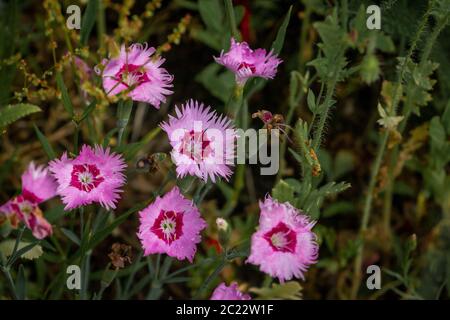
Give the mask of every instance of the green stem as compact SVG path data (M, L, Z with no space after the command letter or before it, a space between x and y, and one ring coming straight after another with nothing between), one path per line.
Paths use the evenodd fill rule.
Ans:
M323 82L322 81L318 97L316 102L317 106L319 106L322 99L323 93L325 86ZM314 125L316 118L317 112L314 112L308 128L308 137L310 136L312 128L314 127Z
M6 263L5 267L8 268L12 265L15 260L15 256L17 252L19 245L25 229L25 226L23 226L20 230L15 242L13 250L9 258Z
M97 28L98 40L100 44L100 48L99 49L102 56L105 54L105 45L103 39L105 32L106 28L105 19L105 13L104 6L101 0L99 0L98 9L97 24Z
M225 5L227 13L227 15L230 26L232 37L233 37L237 40L239 40L239 32L237 28L234 11L233 7L232 0L225 0Z
M82 225L81 226L81 242L80 247L82 251L80 256L81 270L81 274L82 280L80 294L80 299L84 300L87 299L87 293L89 284L90 274L90 259L92 250L85 251L86 245L90 241L91 231L90 233L92 218L92 212L89 212L87 221L84 224L84 210L83 206L80 210L80 217Z
M202 294L208 287L211 282L216 278L225 266L227 262L226 255L227 254L224 254L220 261L218 265L214 270L203 283L201 287L198 290L194 297L194 299L198 299Z
M331 100L334 92L337 81L339 71L335 69L334 72L333 78L329 81L327 85L326 94L324 102L325 107L323 112L320 117L319 123L316 129L314 135L313 144L313 148L316 152L320 146L323 132L330 108L331 104Z
M243 96L244 86L239 84L236 84L233 88L233 89L231 93L226 106L227 112L230 116L231 118L235 120L237 128L238 127L240 127L240 120L239 113L241 109L241 107L243 103Z
M158 253L155 267L155 271L153 279L151 286L151 289L147 297L147 299L153 300L159 298L162 292L162 283L159 279L159 274L161 262L161 254L159 254Z
M5 267L1 266L0 269L4 275L6 279L12 295L13 299L18 300L19 300L19 298L16 292L16 290L14 282L11 276L9 267Z

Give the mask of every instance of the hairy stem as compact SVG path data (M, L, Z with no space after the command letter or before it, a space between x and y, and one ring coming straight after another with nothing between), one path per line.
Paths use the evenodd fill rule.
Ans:
M328 82L326 90L326 94L324 102L325 109L324 110L320 117L319 123L314 133L314 137L312 147L313 145L313 149L317 151L320 146L322 138L323 132L328 115L331 103L331 101L336 85L339 71L335 69L333 78Z

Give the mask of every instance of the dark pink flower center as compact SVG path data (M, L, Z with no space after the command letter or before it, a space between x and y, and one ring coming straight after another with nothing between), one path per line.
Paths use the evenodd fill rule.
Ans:
M245 63L247 62L243 62L238 66L238 70L240 70L244 68L250 69L252 74L256 72L256 69L254 65L253 64Z
M194 132L194 130L189 131L191 132L186 132L181 142L180 153L190 157L193 161L199 162L212 154L211 142L206 135L204 131L202 132Z
M296 236L296 232L290 228L283 222L279 222L277 225L264 235L264 239L266 239L272 248L273 250L277 251L294 253L295 251L297 241Z
M270 122L271 120L272 122L273 117L272 113L268 111L264 111L262 116L262 120L266 123Z
M81 165L74 165L72 171L71 176L71 180L70 185L77 188L82 191L89 192L98 187L98 185L104 181L104 178L100 174L100 172L96 165L90 164L83 164Z
M183 213L176 212L172 211L166 211L162 210L150 230L159 238L165 242L169 245L174 241L180 238L183 234Z
M149 82L150 80L142 66L135 65L131 64L124 64L119 71L115 74L115 79L124 85L128 88L134 86L138 86L145 82Z

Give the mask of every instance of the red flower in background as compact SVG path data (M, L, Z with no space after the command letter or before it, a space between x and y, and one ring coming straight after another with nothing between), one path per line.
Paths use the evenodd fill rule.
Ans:
M251 12L250 7L249 0L235 0L234 3L236 5L242 5L244 8L244 14L241 22L239 27L243 40L247 42L250 42L250 33L251 35L250 26L250 22Z

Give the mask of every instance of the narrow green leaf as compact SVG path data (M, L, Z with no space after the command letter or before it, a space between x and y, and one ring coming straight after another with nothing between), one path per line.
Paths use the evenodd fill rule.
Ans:
M82 115L78 121L78 123L80 123L89 116L89 115L95 108L97 104L97 101L94 99L85 109Z
M99 7L99 1L101 0L89 0L86 10L83 16L80 34L80 42L82 46L86 45L90 34L92 30L96 20Z
M225 4L228 18L229 25L231 32L232 36L236 39L239 40L239 32L237 28L236 19L235 20L236 17L233 6L232 0L225 0Z
M117 128L118 127L114 128L107 133L104 139L102 144L103 148L104 148L108 147L111 139L116 132L118 132L119 129Z
M290 7L283 21L283 22L278 31L275 40L272 45L272 48L276 54L280 53L283 47L285 39L286 32L290 19L291 12L292 10L292 6L290 6Z
M15 105L9 105L2 109L0 109L0 129L1 129L18 120L28 115L41 111L40 107L30 104L17 104Z
M15 288L16 286L16 293L19 300L25 300L26 298L26 278L24 268L22 264L20 264L17 278Z
M61 228L61 232L68 238L73 242L79 246L81 242L79 238L74 232L70 230L65 228Z
M126 212L120 216L115 219L110 225L106 227L94 234L90 242L89 243L89 247L92 248L94 247L109 235L110 235L112 231L122 223L132 214L144 208L144 204L138 204L130 209Z
M64 81L61 73L58 72L56 75L56 79L57 85L61 93L62 102L64 107L69 114L72 119L73 115L73 108L67 88L64 83Z
M54 151L49 142L45 136L38 128L35 124L34 127L37 136L43 147L43 148L47 155L50 160L51 160L57 157Z
M20 249L16 251L16 252L13 257L12 256L9 262L9 266L13 265L16 260L23 255L28 252L36 246L39 242L40 241L36 241L36 242L31 243Z
M175 278L171 278L164 281L164 283L168 283L166 284L173 283L180 283L189 281L192 278L188 277L173 277Z

